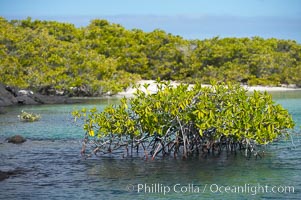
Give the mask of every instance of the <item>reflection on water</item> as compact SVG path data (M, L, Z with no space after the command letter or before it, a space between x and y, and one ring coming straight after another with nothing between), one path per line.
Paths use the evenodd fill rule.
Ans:
M8 113L0 116L0 170L4 171L19 169L24 172L0 182L0 199L129 199L255 199L298 199L301 195L301 183L300 179L301 163L301 144L299 136L294 136L295 147L291 147L291 141L280 141L266 148L265 158L257 160L253 159L247 160L238 153L236 156L225 154L219 157L212 156L208 158L196 157L186 160L169 158L152 160L144 160L137 156L124 158L120 156L108 155L101 157L94 157L84 160L80 155L80 150L82 130L78 127L71 123L70 113L72 109L84 106L92 107L96 105L101 109L107 104L116 100L102 100L96 99L88 104L66 105L54 105L11 107ZM208 190L203 193L179 193L171 192L165 195L161 193L137 193L137 184L160 184L172 187L176 184L186 185L193 184L203 188L206 184L231 185L243 185L247 184L254 185L258 184L265 185L287 185L295 187L295 193L285 194L262 193L254 196L250 194L220 193L213 193ZM301 97L284 98L280 95L274 99L292 112L296 125L301 126ZM16 116L22 109L33 112L41 113L42 117L41 121L34 123L22 123L16 120ZM22 145L15 145L4 142L5 137L19 133L30 139ZM134 186L134 191L127 191L129 184Z

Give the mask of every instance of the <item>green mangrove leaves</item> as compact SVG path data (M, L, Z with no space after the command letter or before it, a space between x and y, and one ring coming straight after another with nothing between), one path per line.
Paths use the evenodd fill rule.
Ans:
M155 94L148 94L139 89L132 99L121 98L120 104L107 106L103 111L99 111L95 108L88 110L74 111L73 115L75 119L81 118L84 119L84 129L86 133L86 140L93 140L95 145L93 152L96 153L101 152L106 153L124 147L128 150L128 147L140 149L143 148L146 159L149 153L153 158L161 152L164 155L170 155L172 152L174 156L181 154L186 157L195 153L200 153L221 152L224 148L228 151L234 151L243 149L250 153L255 151L255 145L265 145L284 135L289 135L288 130L294 127L294 123L290 114L280 105L275 104L269 94L256 91L250 94L238 84L218 84L214 83L210 86L202 87L201 85L197 85L190 87L186 84L181 84L175 88L168 82L162 82L158 80L158 92Z

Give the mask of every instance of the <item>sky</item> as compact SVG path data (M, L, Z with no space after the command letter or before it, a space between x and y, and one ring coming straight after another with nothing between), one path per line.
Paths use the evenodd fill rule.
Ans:
M41 20L53 20L75 24L77 27L86 26L93 19L105 19L111 22L120 24L128 29L141 29L148 32L157 29L161 29L167 32L175 35L179 35L187 39L202 39L216 37L249 37L258 36L266 38L291 39L301 43L301 0L0 0L0 15L8 20L15 19L24 19L28 17Z

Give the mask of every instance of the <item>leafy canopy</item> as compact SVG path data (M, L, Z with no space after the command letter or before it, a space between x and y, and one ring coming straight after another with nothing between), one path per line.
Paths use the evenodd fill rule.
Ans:
M253 152L255 146L267 144L284 135L289 133L287 130L294 127L294 123L290 114L280 105L275 104L269 94L256 91L249 95L246 90L237 84L218 84L212 83L212 87L203 87L200 85L191 86L184 84L174 87L168 82L158 82L158 92L155 94L148 94L139 89L134 97L130 99L122 98L119 105L110 105L100 112L95 108L88 111L87 109L79 110L72 112L75 119L81 118L84 119L84 128L87 140L94 140L97 147L93 152L110 152L125 146L143 148L145 152L150 153L154 158L158 152L166 154L182 152L184 157L200 151L221 151L223 147L231 146L231 148L247 149L247 151ZM149 85L145 85L146 90Z
M30 89L44 93L53 90L58 90L73 96L99 96L109 92L113 94L124 89L139 79L155 79L159 77L163 80L175 80L190 83L210 83L210 81L231 81L253 85L269 85L292 84L301 87L301 45L292 40L264 39L259 37L245 38L214 38L202 40L186 40L179 36L175 36L158 29L151 32L144 32L138 29L128 30L120 25L111 23L105 20L95 19L86 27L77 28L72 24L49 21L32 20L28 18L24 20L14 20L8 21L0 16L0 82L7 85Z

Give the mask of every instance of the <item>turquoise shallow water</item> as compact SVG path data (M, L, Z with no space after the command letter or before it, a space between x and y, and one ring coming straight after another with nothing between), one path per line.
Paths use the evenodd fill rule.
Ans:
M4 171L16 169L21 169L23 173L0 182L0 199L133 199L301 199L301 141L298 135L293 136L293 146L291 141L280 141L267 147L265 157L257 160L253 159L247 160L239 154L205 158L192 158L188 160L174 159L159 159L152 161L146 161L137 156L132 158L122 158L118 156L109 155L98 158L94 157L86 160L80 156L81 140L83 133L81 128L72 123L71 111L75 108L98 106L99 110L109 103L116 103L117 99L94 99L84 104L64 105L51 105L12 107L7 109L8 113L0 116L0 170ZM290 111L297 125L296 132L299 132L301 124L301 92L287 92L283 93L273 93L274 100L282 105ZM17 116L22 110L39 113L43 116L39 122L31 123L23 123L18 121ZM3 141L7 136L20 134L28 138L27 142L21 145L9 144ZM271 191L254 193L255 186L261 187L266 186L270 189L275 185L280 191L275 193ZM233 192L234 185L246 188L248 192ZM282 190L286 186L294 186L294 192L286 193ZM226 192L225 186L232 187L232 192ZM170 191L165 194L163 189ZM215 191L219 186L220 192Z

